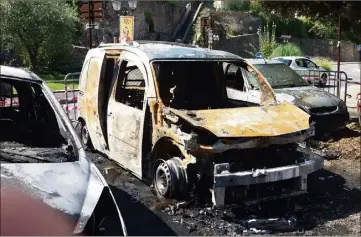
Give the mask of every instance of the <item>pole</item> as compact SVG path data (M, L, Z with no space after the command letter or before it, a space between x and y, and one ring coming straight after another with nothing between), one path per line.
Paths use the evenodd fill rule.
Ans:
M339 98L340 94L340 66L341 48L341 9L342 9L341 7L339 14L338 31L338 43L337 45L338 49L337 56L337 95ZM346 79L347 81L347 78Z
M93 3L94 2L90 1L88 3L88 10L89 26L89 47L91 50L92 46L92 31L93 15Z

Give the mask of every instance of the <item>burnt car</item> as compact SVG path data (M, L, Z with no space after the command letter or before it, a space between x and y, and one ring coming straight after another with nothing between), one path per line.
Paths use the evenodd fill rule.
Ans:
M275 96L278 102L286 101L295 105L311 115L311 120L315 122L316 133L321 135L326 132L344 128L349 120L349 115L346 104L343 100L328 92L319 88L312 86L293 70L283 63L277 60L247 59L247 63L255 68L249 70L243 69L235 65L229 64L225 69L228 76L227 81L227 92L231 99L245 100L254 103L259 104L261 100L261 95L260 86L257 80L256 71L260 74L274 90Z
M37 75L24 69L0 66L0 145L1 179L1 199L6 197L10 193L10 188L13 187L44 203L57 213L71 220L74 234L89 235L127 235L126 228L121 214L110 189L102 175L95 165L87 159L82 145L64 111L50 90ZM32 213L35 222L38 213Z
M205 194L208 201L221 208L230 203L243 203L247 201L263 201L273 198L287 197L307 192L307 175L323 167L322 158L303 150L297 144L312 136L314 132L307 113L287 102L277 104L271 87L260 77L259 82L262 86L262 101L261 106L246 102L227 98L223 66L228 63L233 63L246 68L247 64L241 57L223 51L211 50L163 42L134 42L130 44L103 44L89 51L85 59L79 82L79 120L82 124L82 140L85 146L106 155L147 183L154 186L157 196L161 199L186 199L193 194ZM259 192L256 196L246 194Z

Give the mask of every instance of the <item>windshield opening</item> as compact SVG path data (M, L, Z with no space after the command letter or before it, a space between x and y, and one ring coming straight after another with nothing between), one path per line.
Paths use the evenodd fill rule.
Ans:
M155 71L160 96L165 106L177 109L199 110L206 109L214 109L231 107L229 106L225 86L225 74L222 61L158 61L153 63L153 67Z
M282 63L283 64L255 64L254 67L257 68L268 82L272 88L277 89L275 88L292 87L305 86L309 86L309 84L298 74L288 66L287 65Z
M0 162L20 163L27 163L50 162L54 163L61 162L68 162L78 160L77 150L75 149L75 142L68 134L63 124L47 99L40 85L36 83L26 82L18 80L9 80L1 78L0 84Z

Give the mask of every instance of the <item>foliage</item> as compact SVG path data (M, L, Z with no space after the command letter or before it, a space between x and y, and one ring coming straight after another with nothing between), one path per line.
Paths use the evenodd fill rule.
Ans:
M250 9L250 1L244 0L228 0L228 6L227 10L232 11L249 11Z
M246 11L262 19L263 25L273 21L277 26L276 36L288 35L297 38L337 39L338 27L338 16L341 6L342 18L341 20L342 30L341 40L348 40L357 43L361 42L361 23L360 19L361 5L361 1L348 1L344 3L337 1L278 1L250 0L230 0L226 10L239 11Z
M268 24L267 23L263 30L258 32L259 36L260 50L265 58L267 58L271 55L273 51L277 46L276 39L275 40L276 25L274 24L272 24L271 32L270 32Z
M331 70L333 69L332 62L331 60L325 57L314 57L316 58L312 58L312 62L313 61L319 66L325 69L326 70Z
M318 29L322 31L334 31L335 26L337 28L339 14L341 11L341 22L342 30L347 38L355 42L361 41L361 23L360 19L361 5L361 1L277 1L259 1L259 3L262 7L263 11L279 17L286 20L293 19L296 15L308 17L313 22L315 22L314 33ZM333 29L327 28L331 25ZM324 26L320 27L323 23Z
M149 32L153 33L154 31L154 23L153 18L151 13L147 11L145 11L144 14L146 23L148 24L149 28Z
M287 44L282 44L278 46L275 48L270 56L270 58L285 56L302 56L303 54L300 48L294 44L290 43L285 43Z
M0 3L0 13L2 17L1 24L2 33L1 38L9 47L14 46L20 54L25 64L30 66L32 70L37 71L40 67L51 68L67 60L71 56L72 50L72 44L76 30L76 25L78 20L76 10L64 1L44 0L27 1L25 0L2 0Z

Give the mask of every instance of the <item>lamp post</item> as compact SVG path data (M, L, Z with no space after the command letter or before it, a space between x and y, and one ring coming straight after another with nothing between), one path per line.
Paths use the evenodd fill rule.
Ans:
M131 8L132 14L133 16L134 14L134 12L137 6L137 2L139 1L135 0L129 0L128 3L130 10Z

